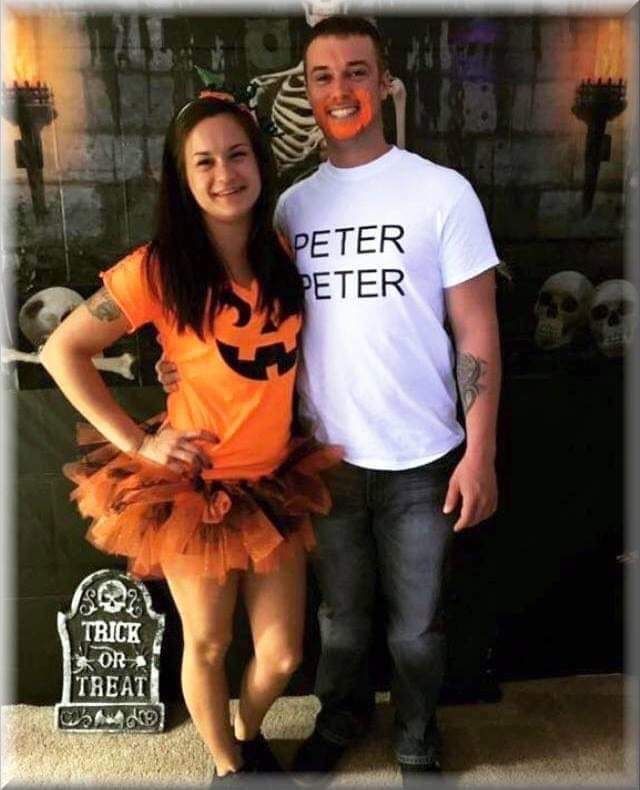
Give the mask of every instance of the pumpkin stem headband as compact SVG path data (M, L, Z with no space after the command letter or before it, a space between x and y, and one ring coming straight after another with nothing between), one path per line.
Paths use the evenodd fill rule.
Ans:
M275 137L282 134L271 118L260 117L256 111L249 108L248 103L256 90L253 85L236 92L242 97L240 100L235 97L234 92L221 89L223 81L219 76L210 71L199 66L195 66L196 71L205 87L199 92L197 98L191 100L184 105L176 115L177 121L185 111L197 101L209 99L213 99L235 105L240 110L250 116L261 132L270 137Z

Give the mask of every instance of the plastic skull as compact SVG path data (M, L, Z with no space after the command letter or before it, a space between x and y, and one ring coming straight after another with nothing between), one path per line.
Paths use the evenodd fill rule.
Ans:
M631 282L620 279L612 279L602 283L595 288L592 300L589 319L592 332L597 345L601 352L608 357L622 357L631 342L638 320L638 292Z
M97 602L100 608L104 611L113 614L119 613L126 606L127 591L126 586L120 581L113 578L102 583L98 589L97 594Z
M302 0L302 4L304 8L307 23L312 27L324 18L338 14L346 14L348 3L343 0Z
M63 287L51 287L38 292L29 298L20 309L18 320L21 331L29 340L35 348L39 348L67 315L84 301L81 295L70 289Z
M542 349L554 349L569 344L573 339L577 330L588 325L590 301L594 289L588 278L576 271L562 271L553 275L546 280L539 293L535 304L534 311L537 321L534 339L536 344Z

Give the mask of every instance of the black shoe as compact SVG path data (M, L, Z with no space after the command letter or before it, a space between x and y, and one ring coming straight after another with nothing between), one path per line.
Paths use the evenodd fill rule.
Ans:
M434 777L440 775L442 771L439 758L433 757L426 763L417 765L401 763L399 764L402 777L403 787L408 788L415 788L424 787L429 777Z
M260 731L253 740L239 741L245 772L274 773L282 773L283 769L279 762L273 753L268 742L264 737Z
M310 737L303 742L296 753L291 770L296 773L307 774L324 774L333 771L338 762L347 748L345 744L336 744L323 738L318 731L314 730Z
M210 790L218 790L218 788L223 788L230 787L241 788L246 786L247 772L244 765L235 771L229 772L222 776L215 774L210 785Z

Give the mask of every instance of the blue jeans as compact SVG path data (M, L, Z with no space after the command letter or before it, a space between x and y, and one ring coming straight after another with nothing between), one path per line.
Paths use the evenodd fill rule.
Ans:
M441 513L449 479L464 450L460 446L432 463L404 471L374 471L343 463L326 476L334 500L330 515L314 520L318 548L313 562L323 599L319 611L321 653L316 680L316 693L322 705L315 726L324 739L344 745L367 729L374 707L374 695L367 666L374 618L385 616L387 640L393 662L392 697L395 707L394 750L399 763L424 764L437 754L438 740L435 712L445 668L445 642L442 606L443 578L456 515ZM377 579L386 605L384 614L374 611Z

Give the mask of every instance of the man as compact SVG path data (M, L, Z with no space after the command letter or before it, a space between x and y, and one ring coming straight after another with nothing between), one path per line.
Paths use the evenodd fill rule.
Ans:
M441 593L446 557L453 533L480 523L495 511L497 499L494 459L500 368L493 267L499 264L480 203L466 179L454 172L385 142L380 108L391 87L377 28L362 18L328 17L312 29L304 54L308 98L327 143L328 160L315 174L287 189L278 204L276 223L289 242L306 286L307 308L299 389L302 411L320 440L344 446L345 461L329 478L334 504L330 515L315 522L318 547L316 566L322 597L319 616L322 647L315 688L322 705L313 732L296 755L294 771L331 771L350 742L367 731L375 703L366 668L373 620L384 615L393 668L392 693L395 706L394 751L404 776L440 771L440 744L435 712L445 664ZM445 328L445 316L453 332L458 386L465 414L466 434L457 421L453 347ZM378 579L385 603L385 613L374 612L374 591Z

